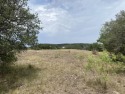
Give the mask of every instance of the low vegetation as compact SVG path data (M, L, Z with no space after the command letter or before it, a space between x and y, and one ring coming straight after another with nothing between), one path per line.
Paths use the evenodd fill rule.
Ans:
M124 88L124 84L122 83L121 82L121 78L123 83L125 81L122 79L122 75L124 75L125 69L125 64L122 62L114 62L112 58L110 56L108 52L101 52L103 53L99 53L98 55L90 55L88 58L88 63L86 64L86 68L87 72L86 72L88 75L88 72L93 73L93 76L92 77L88 79L87 84L92 87L101 91L103 92L101 93L105 93L112 88L113 89L115 89L117 91L122 88L121 86L123 85ZM124 89L123 92L117 93L119 94L123 94L124 91L125 93ZM115 58L116 58L115 54L114 57ZM109 92L108 94L110 94ZM115 94L114 92L113 94Z
M79 50L70 50L72 49L67 50L63 49L64 50L29 50L18 55L19 59L15 64L8 68L5 69L9 69L4 71L4 75L0 75L1 76L0 81L0 94L124 94L125 90L125 64L121 62L114 62L110 57L108 52L98 52L94 55L91 51Z

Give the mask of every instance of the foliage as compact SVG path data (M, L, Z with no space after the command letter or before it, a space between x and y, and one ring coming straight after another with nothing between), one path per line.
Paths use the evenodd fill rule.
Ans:
M94 49L98 51L102 51L103 49L103 45L101 44L95 43L91 44L85 43L74 43L70 44L39 44L31 47L31 49L39 50L44 49L78 49L89 50L93 50Z
M0 63L8 63L12 62L16 60L16 53L22 51L20 50L25 50L27 46L36 44L37 42L37 37L38 31L40 28L40 20L38 18L37 14L32 14L29 9L27 5L27 0L0 0L0 33Z
M89 62L86 67L87 69L92 70L95 72L100 72L100 74L105 73L116 73L120 70L118 69L123 70L124 70L125 66L123 62L119 62L118 60L118 62L114 61L113 60L110 56L109 52L105 51L102 52L98 54L100 55L96 56L92 55L88 57L88 62ZM112 54L115 59L117 56L113 54Z
M55 44L39 44L37 45L33 46L30 48L36 50L47 49L58 49L59 47Z
M99 43L94 43L89 46L89 50L90 50L103 51L104 49L103 44Z
M116 15L116 19L109 21L111 22L106 22L102 28L101 31L101 35L98 41L103 43L106 49L110 52L112 52L118 55L119 53L125 55L125 11L121 11L120 13Z
M119 62L113 61L113 60L110 56L109 52L105 51L102 52L98 54L100 55L96 56L98 55L89 55L88 58L88 63L85 65L86 73L91 73L92 71L93 75L92 78L88 78L87 81L87 85L88 85L94 88L101 90L101 89L105 91L109 88L107 87L113 87L111 86L114 82L111 81L112 77L111 79L112 76L110 75L119 75L124 73L125 69L125 64L123 62ZM113 56L111 57L116 58L116 55L112 54Z

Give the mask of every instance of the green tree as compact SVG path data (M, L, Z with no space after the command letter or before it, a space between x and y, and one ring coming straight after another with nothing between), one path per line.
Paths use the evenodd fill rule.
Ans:
M125 11L121 11L120 13L116 15L116 19L114 20L109 21L111 22L106 22L102 28L101 31L100 37L98 41L103 43L106 49L110 52L112 52L118 55L120 53L124 55L125 55Z
M16 60L16 53L26 49L27 47L28 46L33 45L37 43L37 38L38 30L41 29L40 24L40 20L38 18L37 14L35 14L31 13L28 6L27 5L28 0L0 0L0 63L4 64L8 64Z
M99 42L91 44L90 43L89 50L93 51L94 50L99 51L103 51L104 49L103 44L101 43L97 43Z

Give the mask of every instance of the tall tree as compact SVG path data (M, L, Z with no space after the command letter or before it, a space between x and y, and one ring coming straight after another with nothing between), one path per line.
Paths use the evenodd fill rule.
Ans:
M35 14L31 13L27 5L28 0L0 0L0 63L5 64L3 63L8 63L12 62L16 60L16 53L26 49L27 46L36 44L37 42L37 37L38 31L41 27L40 26L40 20L38 18L37 14Z
M111 22L106 22L101 30L101 32L100 37L98 41L102 42L107 50L111 52L114 52L116 54L120 53L124 55L125 55L125 11L121 11L120 13L116 15L116 19L114 20L109 21Z

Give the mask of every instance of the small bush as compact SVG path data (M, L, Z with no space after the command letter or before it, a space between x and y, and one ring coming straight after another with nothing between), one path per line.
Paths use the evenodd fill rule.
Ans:
M122 54L120 53L116 55L116 61L124 62L125 64L125 56Z
M86 73L92 73L92 77L91 78L87 78L87 85L88 85L94 88L99 89L103 89L100 91L105 90L103 91L107 90L108 87L112 87L110 86L114 83L109 79L111 79L110 76L111 75L123 73L125 72L125 64L122 62L120 62L116 61L118 62L113 61L113 57L114 59L119 58L115 56L117 55L112 54L112 59L109 53L105 51L100 53L99 54L98 56L94 55L92 55L88 56L88 62L85 67L86 71ZM119 56L122 57L124 60L124 56Z

